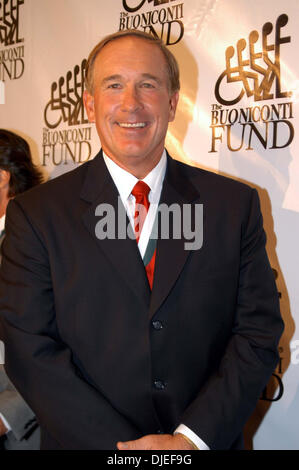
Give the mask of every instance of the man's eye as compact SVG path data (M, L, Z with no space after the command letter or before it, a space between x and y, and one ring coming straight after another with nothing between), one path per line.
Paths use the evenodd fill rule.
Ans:
M142 87L145 88L154 88L154 85L150 83L146 82L144 82L143 84L142 82Z
M118 83L113 83L109 85L108 84L108 88L117 89L121 87L122 86Z

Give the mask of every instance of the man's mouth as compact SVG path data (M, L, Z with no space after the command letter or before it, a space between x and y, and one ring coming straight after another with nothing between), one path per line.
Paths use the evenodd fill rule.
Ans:
M145 124L147 123L143 122L129 123L125 122L117 122L118 125L123 128L143 128L147 125Z

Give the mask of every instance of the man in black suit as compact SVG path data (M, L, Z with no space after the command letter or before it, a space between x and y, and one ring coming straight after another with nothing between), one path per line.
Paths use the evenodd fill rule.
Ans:
M242 429L278 361L277 346L283 328L275 285L265 250L265 239L257 192L243 184L175 161L165 151L164 144L168 123L174 119L179 93L179 74L175 59L159 40L137 31L125 31L105 38L90 54L87 69L87 88L84 99L89 121L95 122L103 150L93 160L11 202L8 208L0 288L0 309L7 348L6 370L37 414L42 430L42 449L242 449ZM165 235L165 212L157 210L157 203L171 212L169 233ZM199 216L203 207L203 223Z

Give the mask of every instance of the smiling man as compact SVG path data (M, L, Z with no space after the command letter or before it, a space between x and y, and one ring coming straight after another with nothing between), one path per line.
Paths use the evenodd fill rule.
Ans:
M103 150L115 163L138 178L143 179L159 162L163 152L168 123L174 119L178 98L178 84L173 84L176 88L172 90L168 73L166 60L161 49L148 40L141 37L131 36L123 36L116 41L111 41L99 50L92 65L93 74L89 89L85 94L85 103L88 116L91 122L95 122Z
M88 59L84 100L89 120L95 122L102 148L94 160L10 202L7 214L0 287L0 309L6 347L6 371L38 416L42 432L42 449L135 449L139 450L242 449L242 429L278 361L277 346L283 328L275 285L265 249L265 239L257 192L244 184L175 161L167 153L164 146L168 123L174 119L179 95L179 72L175 58L159 39L138 31L123 31L107 37L94 48ZM172 215L173 225L167 237L158 231L158 238L151 236L156 225L160 228L164 212L159 213L160 207L176 208L182 214L187 206L194 226L194 211L200 203L204 209L204 226L195 228L195 233L203 229L203 245L198 249L186 250L184 233L177 237L177 230L185 221ZM95 229L101 209L114 209L117 224L125 224L132 236L120 237L98 237Z

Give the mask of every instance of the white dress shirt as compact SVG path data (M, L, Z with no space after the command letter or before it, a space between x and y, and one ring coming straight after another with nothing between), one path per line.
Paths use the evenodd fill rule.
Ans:
M5 213L0 219L0 236L5 227Z
M146 183L150 188L149 199L150 205L140 236L138 246L142 259L144 255L153 226L161 194L167 163L166 151L164 150L160 161L142 181ZM121 199L124 206L134 232L135 198L131 193L136 183L139 181L136 177L119 166L103 152L103 157L108 170L118 190ZM189 439L201 450L209 450L209 448L193 431L183 424L180 424L173 434L182 433Z
M143 258L153 226L160 198L167 162L166 153L164 149L162 157L156 166L142 181L146 183L150 188L150 192L148 196L150 206L146 217L143 226L140 236L138 246L142 258ZM112 178L118 190L122 202L125 208L134 232L135 197L131 193L136 183L139 181L136 177L119 166L107 156L103 153L105 163Z

